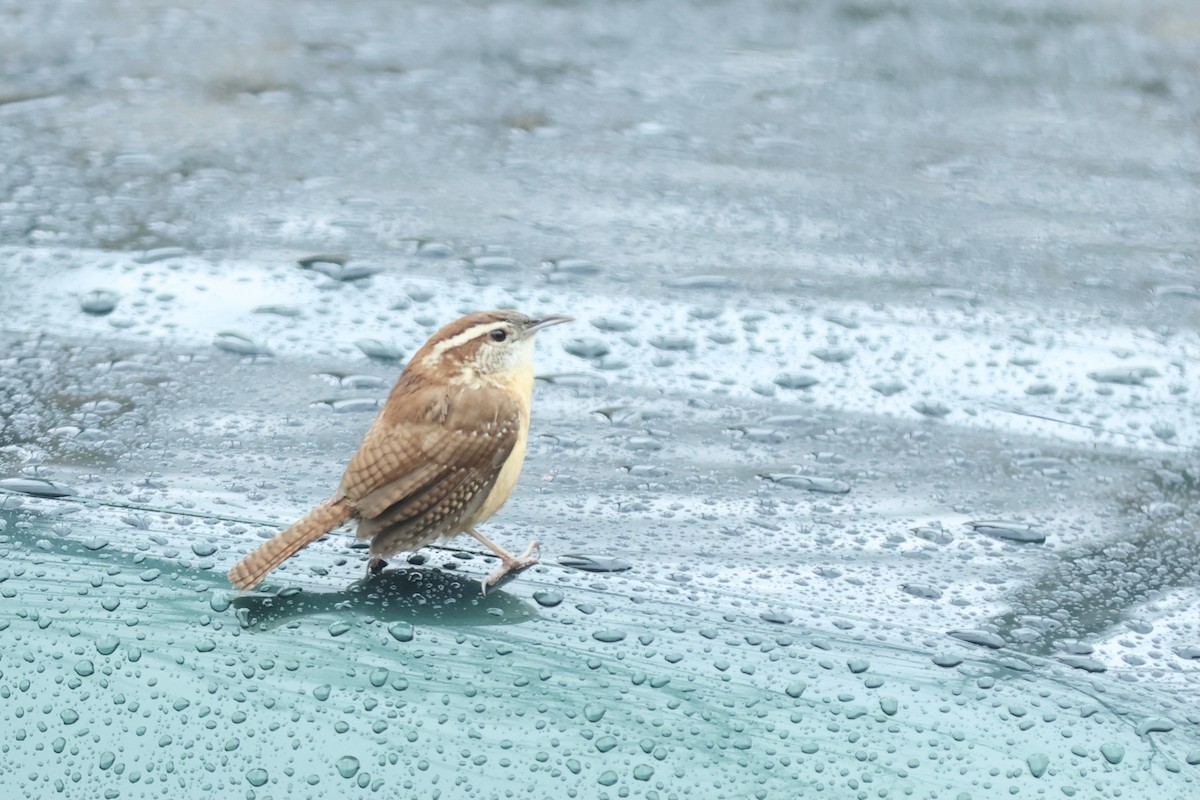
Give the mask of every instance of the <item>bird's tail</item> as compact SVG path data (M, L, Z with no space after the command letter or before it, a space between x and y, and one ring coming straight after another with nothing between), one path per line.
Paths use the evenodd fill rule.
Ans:
M299 550L350 519L353 513L350 503L344 499L326 501L318 506L301 519L265 542L239 562L228 574L229 580L237 589L246 590L254 588L274 569Z

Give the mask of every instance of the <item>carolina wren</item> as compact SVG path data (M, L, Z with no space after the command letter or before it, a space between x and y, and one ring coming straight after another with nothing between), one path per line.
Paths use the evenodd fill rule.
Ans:
M515 487L526 453L534 378L532 357L535 336L541 329L572 320L561 315L535 319L515 311L489 311L470 314L443 327L424 344L405 368L349 464L336 491L329 499L245 557L227 575L234 586L247 591L260 583L268 573L300 549L353 518L358 520L357 537L371 541L368 575L382 571L389 556L462 533L469 534L499 556L502 565L481 583L484 591L507 575L537 563L535 540L517 557L475 530L507 501Z

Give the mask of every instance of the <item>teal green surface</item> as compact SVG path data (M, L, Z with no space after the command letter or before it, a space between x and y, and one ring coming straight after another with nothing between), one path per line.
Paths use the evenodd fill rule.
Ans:
M366 795L592 797L954 796L1034 795L1191 797L1198 741L1191 708L1147 687L1104 675L1085 675L1036 657L991 652L950 639L921 642L922 634L840 614L833 627L806 608L612 576L599 579L547 567L485 597L465 570L404 567L341 589L298 589L233 597L209 560L150 536L137 546L102 507L62 508L51 501L13 502L3 512L4 655L0 662L1 765L13 796L191 796L313 797Z

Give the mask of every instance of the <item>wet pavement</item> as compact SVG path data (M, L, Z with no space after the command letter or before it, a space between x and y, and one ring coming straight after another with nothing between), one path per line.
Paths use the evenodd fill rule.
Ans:
M0 399L0 784L6 796L501 797L1193 797L1200 779L1200 522L1197 518L1200 368L1200 15L1188 4L839 3L405 5L364 1L341 4L0 3ZM251 595L230 592L223 573L253 546L327 496L404 362L437 327L465 311L489 306L574 315L578 322L540 336L533 429L523 482L487 532L513 548L540 538L544 564L484 598L474 582L494 564L468 540L363 583L364 553L344 530L306 549Z

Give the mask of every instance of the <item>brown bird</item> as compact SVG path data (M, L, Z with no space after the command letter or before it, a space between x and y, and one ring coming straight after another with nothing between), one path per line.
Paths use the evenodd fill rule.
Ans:
M534 378L532 358L535 334L547 327L572 320L557 315L537 319L508 310L471 313L442 328L412 357L351 460L336 491L329 499L245 557L227 574L234 587L248 591L260 583L268 573L300 549L353 518L358 520L357 537L371 541L368 576L384 569L387 557L466 532L499 556L502 565L481 583L484 591L507 575L537 564L537 540L517 557L475 530L510 498L526 454Z

